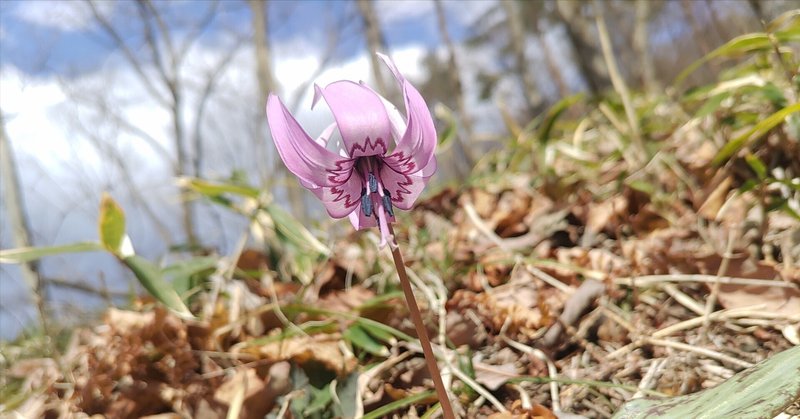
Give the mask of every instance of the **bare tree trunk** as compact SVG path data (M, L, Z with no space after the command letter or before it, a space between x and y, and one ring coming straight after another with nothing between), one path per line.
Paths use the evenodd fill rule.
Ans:
M0 112L0 176L4 192L3 199L5 210L8 215L8 220L12 233L12 237L15 247L27 247L31 246L30 235L30 230L19 181L15 159L5 129L5 125L2 114ZM38 262L25 262L20 264L22 276L31 292L31 299L38 311L40 319L40 324L45 334L49 334L47 314L44 300L42 283L38 270Z
M648 38L648 24L650 16L650 7L649 0L636 0L636 23L635 23L633 44L638 56L640 60L641 70L640 74L641 82L647 92L653 93L661 90L655 76L655 71L652 58L650 54Z
M567 35L567 39L573 50L575 61L589 89L592 94L597 94L610 83L608 77L594 66L593 62L597 54L596 48L591 44L587 30L589 26L588 22L581 17L579 8L584 4L581 2L570 0L556 0L556 8L561 21L565 28Z
M681 0L681 4L684 15L689 22L692 30L692 37L700 48L703 55L708 54L711 50L704 36L705 31L695 16L693 8L693 2L690 0Z
M760 26L767 21L761 2L763 0L748 0L748 3L754 15L758 20Z
M541 96L538 92L532 73L530 72L525 54L525 35L520 13L517 9L514 0L501 0L501 4L507 16L510 43L515 59L515 70L522 81L528 112L533 112L542 101Z
M253 40L255 48L256 62L256 73L259 89L259 107L262 111L257 114L257 123L256 150L262 150L264 161L267 157L265 150L266 138L264 138L266 120L263 113L269 93L277 93L278 87L273 74L267 24L268 20L268 4L266 0L248 0L251 10L253 30ZM286 181L286 192L289 203L298 218L304 219L307 215L305 206L303 202L303 194L284 165L277 165ZM267 183L268 173L262 173L262 183Z
M373 75L378 91L385 95L389 94L381 69L381 63L375 52L381 52L388 54L388 49L380 27L380 23L371 0L356 0L357 5L363 20L364 29Z
M267 95L271 92L277 93L277 88L273 74L270 53L270 47L268 39L267 16L267 1L263 0L248 0L251 10L253 30L253 41L255 46L256 64L256 72L259 89L259 108L264 109L266 105Z
M449 35L447 28L446 17L441 0L435 0L434 3L437 19L439 33L447 51L448 57L450 82L463 132L466 140L470 142L473 138L472 120L466 108L459 68L457 61L455 47ZM459 152L464 159L467 167L466 173L473 167L475 160L468 145L464 141L461 136L456 136ZM461 164L456 166L460 168Z
M731 27L733 22L727 22L721 23L722 20L717 12L717 10L714 6L714 3L709 0L705 0L705 5L709 12L710 18L710 22L714 30L718 37L718 43L724 43L732 37L726 28ZM748 30L746 26L740 27L743 33ZM742 19L736 19L737 22L742 22Z

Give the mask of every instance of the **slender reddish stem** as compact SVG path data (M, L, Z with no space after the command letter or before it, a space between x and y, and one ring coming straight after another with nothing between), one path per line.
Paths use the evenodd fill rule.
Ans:
M456 419L443 382L421 313L415 299L406 270L403 258L398 246L395 242L395 246L391 246L394 261L400 281L411 316L413 322L422 347L425 360L430 374L433 380L435 388L443 413L444 419ZM389 223L389 232L394 239L394 231Z

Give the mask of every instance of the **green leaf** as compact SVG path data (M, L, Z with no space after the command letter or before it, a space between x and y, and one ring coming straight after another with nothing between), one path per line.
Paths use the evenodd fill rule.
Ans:
M324 386L321 388L317 388L312 385L304 387L311 395L311 401L305 408L303 411L303 417L310 417L316 413L325 412L332 400L332 396L329 386Z
M162 270L162 274L166 281L170 282L177 293L182 296L196 285L192 281L194 276L205 271L213 271L217 263L217 258L209 256L210 257L200 257L176 263L167 267Z
M66 245L42 247L31 247L0 250L0 263L23 263L39 259L43 257L69 253L103 251L104 247L100 243L94 242L82 242Z
M131 269L139 281L150 294L163 304L178 314L185 317L193 317L191 313L175 290L169 283L164 280L162 273L158 267L145 259L135 255L123 258L122 261Z
M693 63L681 72L675 79L673 84L678 87L688 76L708 61L714 58L726 56L740 56L744 54L772 49L773 45L768 34L761 32L742 35L734 38ZM798 29L793 28L783 31L778 31L774 33L776 40L781 43L793 42L798 40Z
M337 416L346 419L351 419L356 417L357 403L357 398L359 397L358 382L359 374L354 372L341 381L338 381L335 389L337 397L334 407L334 411Z
M365 331L366 330L357 323L354 323L347 328L343 333L343 337L354 345L374 355L385 357L389 355L388 349L382 345Z
M644 193L649 196L651 196L656 192L657 188L651 183L647 181L643 180L634 180L627 182L628 186L633 189Z
M122 247L125 234L125 215L122 209L113 199L109 194L104 193L100 204L100 208L98 224L100 241L107 250L119 256L122 252Z
M427 399L435 396L435 392L431 390L421 392L399 400L392 402L370 412L364 415L362 419L375 419L383 417L394 411Z
M376 327L373 324L365 322L361 322L360 320L356 320L356 324L357 324L362 328L370 335L375 338L384 342L390 343L396 340L394 335L388 331L382 328Z
M744 193L749 191L752 190L759 185L758 181L754 179L747 179L738 189L740 193Z
M330 249L321 242L293 216L276 205L268 205L266 210L272 219L277 231L285 237L289 241L302 249L311 250L323 255L330 255Z
M352 313L323 309L301 304L290 304L282 307L285 314L298 313L303 313L327 316L339 316L350 319L356 320L362 326L376 329L380 329L397 338L409 342L414 342L418 340L392 327L368 318L361 317Z
M696 117L701 118L706 116L716 111L720 106L723 101L731 95L728 91L724 93L718 94L708 99L699 110L695 114Z
M795 104L784 108L764 119L759 122L749 130L742 135L728 142L717 154L712 161L712 164L718 166L724 163L729 158L747 144L752 139L761 137L776 126L782 123L786 117L796 112L800 112L800 103Z
M768 32L773 32L780 28L786 24L786 22L790 22L800 17L800 9L793 9L783 13L774 19L767 25L766 30ZM792 24L796 24L800 23L800 18Z
M800 346L795 346L735 375L723 383L704 391L683 396L664 399L636 399L625 404L613 417L619 419L656 418L726 418L749 419L772 418L794 401L800 393Z
M746 153L745 160L750 167L757 176L759 180L764 180L767 175L767 169L763 162L756 156L751 153Z
M298 328L288 328L275 335L271 335L252 339L244 342L244 347L263 346L273 342L278 342L304 333L310 335L321 333L332 333L340 331L338 325L332 320L325 321L316 321L298 325Z
M560 116L573 105L583 99L585 95L580 93L562 99L551 107L547 112L537 133L536 137L540 143L545 143L549 140L553 127Z
M434 108L434 112L437 118L445 123L444 129L439 130L437 150L436 149L437 154L443 152L451 145L452 141L457 136L457 126L456 119L451 109L439 102Z
M187 177L179 179L180 185L191 189L201 194L211 198L215 198L227 193L244 197L256 199L259 197L260 191L256 188L244 185L231 183L217 182Z

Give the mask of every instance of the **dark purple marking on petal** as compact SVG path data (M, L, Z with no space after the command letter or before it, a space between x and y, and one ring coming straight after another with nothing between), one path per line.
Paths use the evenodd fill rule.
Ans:
M352 156L362 156L367 157L373 155L385 155L388 149L388 147L383 138L377 138L373 144L372 140L368 137L367 137L363 145L359 143L356 143L351 147L349 155ZM375 152L379 146L383 150ZM356 154L357 151L360 154Z

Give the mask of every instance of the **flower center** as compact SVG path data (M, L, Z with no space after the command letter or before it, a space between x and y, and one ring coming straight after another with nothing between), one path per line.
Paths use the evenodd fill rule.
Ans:
M361 211L367 217L375 217L380 230L381 230L382 241L387 237L388 231L388 217L394 217L390 192L384 186L380 174L380 169L383 164L382 160L376 156L365 156L357 158L356 167L359 172L364 183L361 193Z

